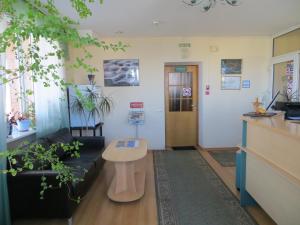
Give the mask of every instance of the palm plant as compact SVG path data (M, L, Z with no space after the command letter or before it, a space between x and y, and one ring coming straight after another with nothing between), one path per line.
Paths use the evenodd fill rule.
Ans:
M95 86L93 84L91 87L87 87L83 94L79 89L75 87L75 95L71 104L71 110L79 115L82 123L82 119L83 119L86 126L86 130L88 130L88 125L91 118L95 118L95 116L100 116L104 117L105 115L110 113L112 109L113 103L112 99L104 94L103 92L99 93L96 90Z

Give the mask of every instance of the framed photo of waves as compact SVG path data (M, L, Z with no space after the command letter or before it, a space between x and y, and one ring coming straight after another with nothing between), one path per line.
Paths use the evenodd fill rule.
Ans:
M221 74L224 75L229 75L242 74L242 59L221 59Z
M104 85L107 86L139 86L140 82L139 75L139 60L137 59L112 59L110 60L104 60L103 62L104 74Z

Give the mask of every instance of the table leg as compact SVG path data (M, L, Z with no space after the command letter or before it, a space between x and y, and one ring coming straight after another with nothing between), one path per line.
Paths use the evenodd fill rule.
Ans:
M126 162L114 162L115 172L112 181L108 190L108 197L112 200L118 202L127 202L134 201L140 199L144 195L145 185L145 179L146 173L143 164L143 160L136 160L138 161Z
M115 194L118 194L125 191L132 192L136 192L135 173L135 167L134 163L130 162L117 162L119 163L115 163L115 175L116 181Z

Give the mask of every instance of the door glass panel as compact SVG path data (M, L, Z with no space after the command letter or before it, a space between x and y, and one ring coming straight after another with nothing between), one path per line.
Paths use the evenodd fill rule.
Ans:
M181 94L181 87L179 86L169 86L169 98L180 98Z
M176 112L180 111L180 99L178 98L174 98L176 99L169 98L169 111L172 112Z
M169 85L181 85L181 73L169 73Z
M192 87L192 73L190 72L186 72L188 73L182 73L182 85L186 87Z
M182 99L182 106L181 111L192 111L192 99Z
M169 73L169 82L168 86L169 90L169 110L170 112L191 111L193 110L192 106L193 102L193 93L192 86L193 88L192 81L193 83L192 76L192 72L187 72L183 73Z
M277 100L280 101L286 101L293 100L293 78L294 62L292 61L281 62L283 63L274 64L273 67L273 98L277 92L278 91L280 91L280 95Z

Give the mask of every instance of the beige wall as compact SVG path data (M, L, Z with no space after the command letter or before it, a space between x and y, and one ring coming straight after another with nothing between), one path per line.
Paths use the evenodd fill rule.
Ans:
M134 135L134 128L126 123L130 101L141 101L145 102L146 123L140 129L140 136L149 139L151 149L163 149L165 144L164 99L164 63L171 62L195 62L200 63L199 129L199 144L204 147L232 147L241 142L241 122L239 118L241 114L252 110L251 103L256 96L262 96L268 87L269 65L272 49L272 42L270 37L193 37L187 38L166 37L162 38L133 38L120 40L131 45L126 52L112 52L94 48L90 49L94 56L90 62L100 70L96 74L97 84L103 86L103 59L140 59L140 87L104 87L104 92L113 97L115 104L113 112L105 118L104 134L108 142L113 138L120 138ZM223 58L243 58L242 79L251 79L251 88L238 91L221 91L220 60ZM68 69L68 80L80 84L88 84L86 72ZM189 51L183 54L177 44L184 41L192 43ZM77 49L69 49L70 62L82 53ZM204 85L210 85L212 91L208 97L204 95ZM218 52L210 52L210 46L217 46Z

